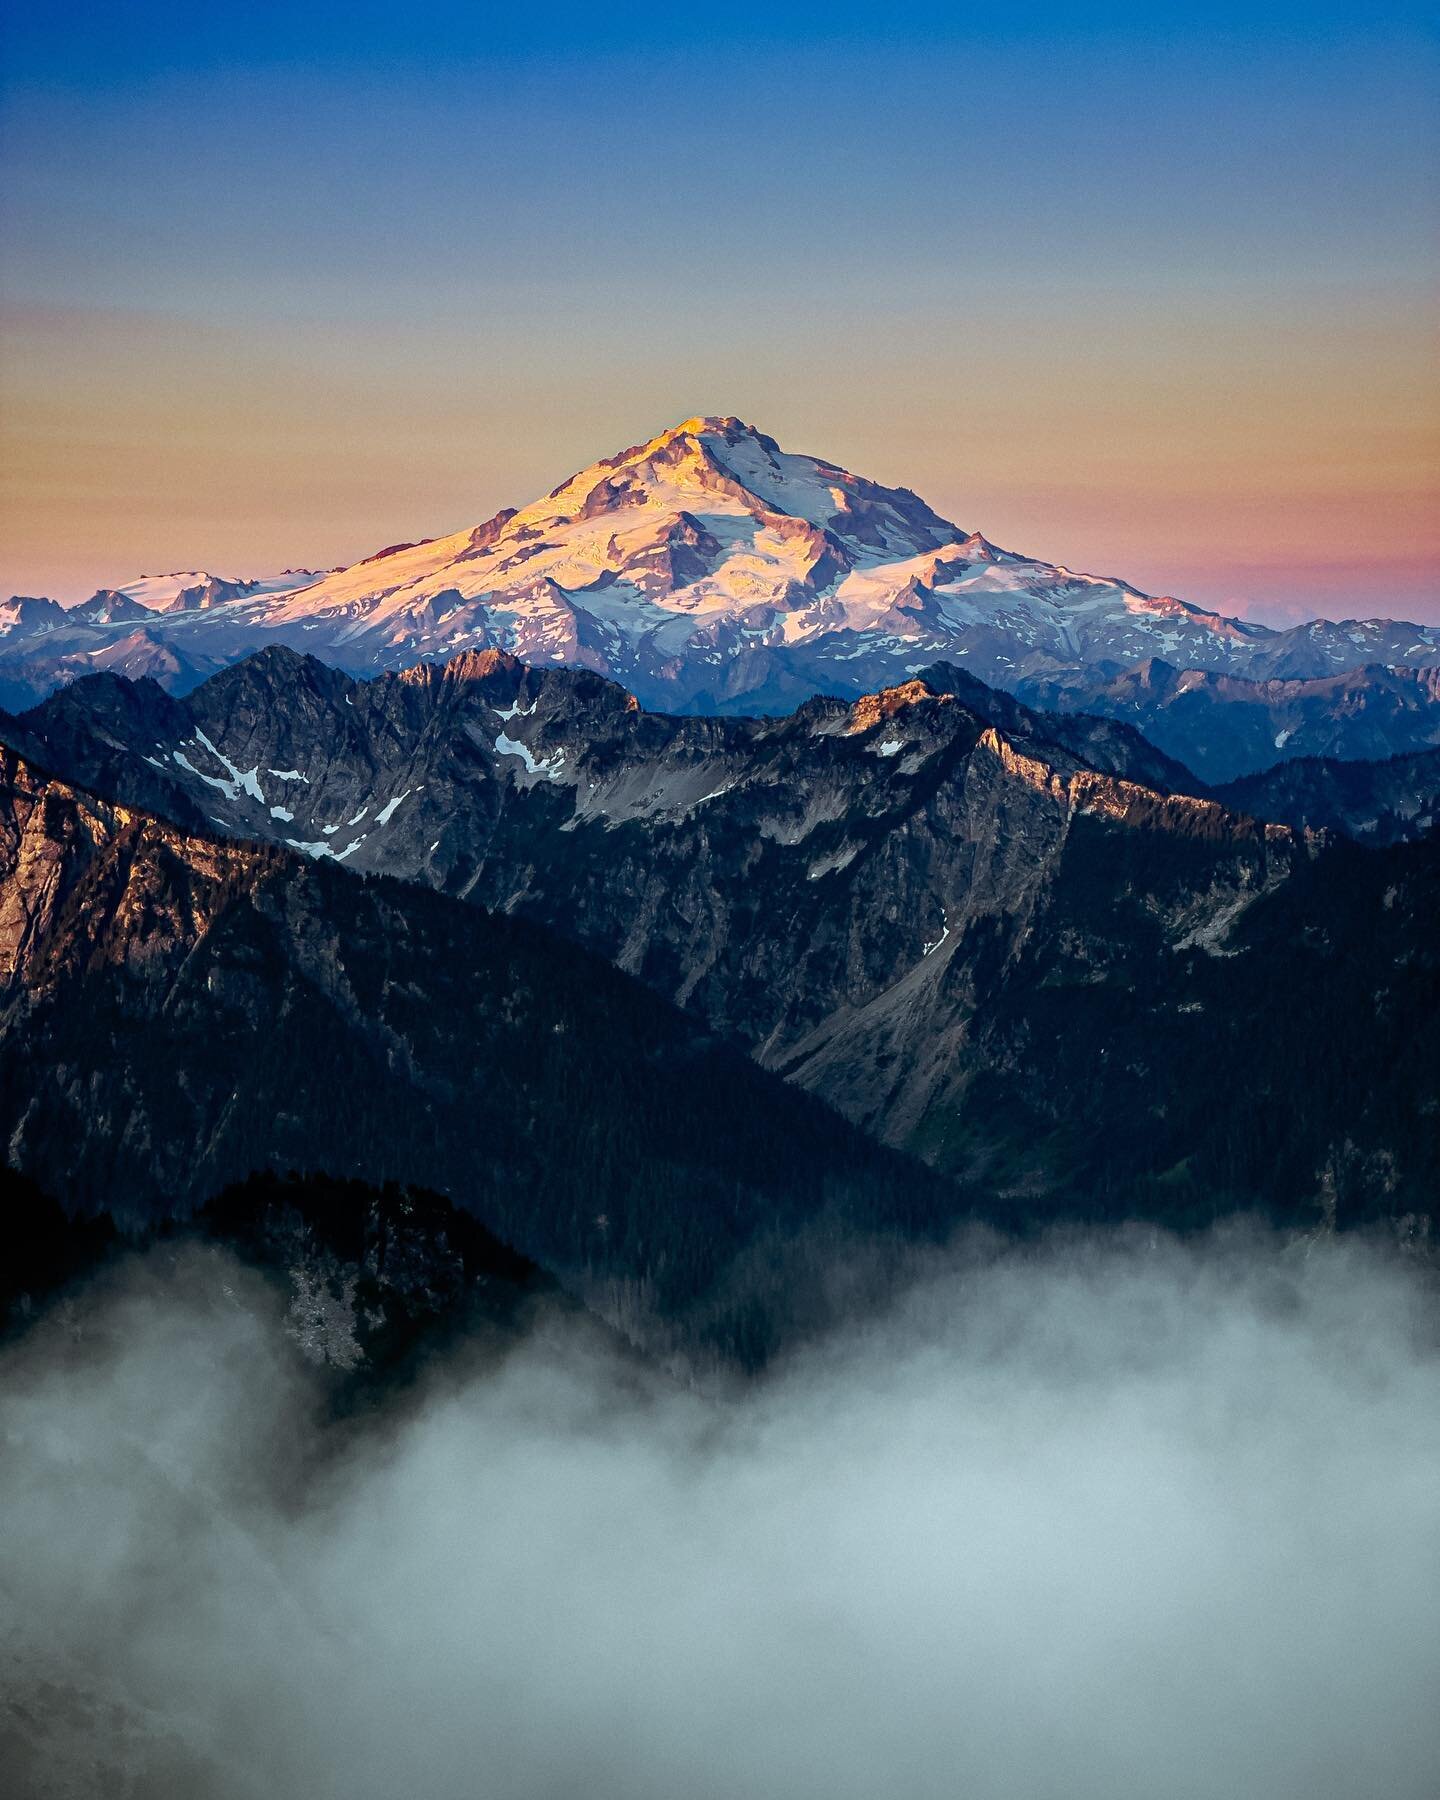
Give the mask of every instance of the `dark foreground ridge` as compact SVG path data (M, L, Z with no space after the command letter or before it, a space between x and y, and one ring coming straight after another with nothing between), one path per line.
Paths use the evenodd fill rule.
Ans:
M765 1359L786 1331L824 1320L823 1268L854 1236L943 1232L962 1206L954 1184L872 1141L604 961L534 925L393 880L366 880L271 847L206 839L76 790L7 753L0 760L0 1116L12 1164L81 1213L112 1211L127 1227L193 1212L211 1195L258 1170L295 1170L436 1189L647 1344L697 1346L747 1363Z
M227 1188L189 1218L123 1228L108 1212L72 1218L57 1200L14 1171L0 1170L7 1252L0 1279L0 1332L20 1332L49 1307L81 1293L136 1251L172 1257L191 1249L225 1248L262 1274L284 1296L284 1329L305 1361L327 1371L331 1404L343 1409L377 1401L462 1344L468 1365L507 1349L532 1329L543 1309L556 1309L575 1327L581 1310L551 1276L438 1195L420 1190L311 1176L262 1174ZM226 1265L218 1265L211 1284L222 1299Z

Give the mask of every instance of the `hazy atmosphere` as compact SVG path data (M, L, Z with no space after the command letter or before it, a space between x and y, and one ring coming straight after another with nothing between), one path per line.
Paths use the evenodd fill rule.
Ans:
M8 1353L0 1373L8 1579L2 1718L7 1761L22 1779L46 1758L55 1784L97 1757L114 1794L532 1796L933 1795L1112 1800L1424 1799L1437 1765L1440 1405L1433 1276L1374 1244L1288 1243L1240 1227L1185 1246L1151 1231L1062 1239L996 1260L943 1259L892 1313L805 1353L744 1394L703 1397L596 1354L593 1338L544 1319L496 1373L470 1374L461 1353L386 1413L345 1430L317 1423L315 1379L285 1334L281 1294L213 1252L135 1260Z

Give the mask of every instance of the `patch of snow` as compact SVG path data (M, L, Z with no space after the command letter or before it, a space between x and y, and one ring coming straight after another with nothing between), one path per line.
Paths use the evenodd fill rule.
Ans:
M401 794L387 801L377 814L375 822L381 826L386 825L402 801L407 798L412 790L407 789Z
M167 575L145 576L117 587L115 591L151 609L157 609L174 602L184 590L200 586L214 578L206 571L177 571Z
M316 860L333 855L328 843L321 841L305 841L284 839L287 846L307 854Z
M534 701L527 707L520 706L518 700L506 709L492 708L498 718L506 722L518 716L532 716L535 712L538 705L538 699Z
M309 777L296 769L288 770L272 769L266 771L275 779L287 781L302 781L308 785Z
M204 732L197 728L195 737L225 768L238 789L245 791L258 801L264 804L265 797L258 781L258 764L250 770L242 772L211 742Z
M942 933L938 939L922 945L922 956L928 956L943 945L949 936L948 915L943 919Z
M886 758L891 757L898 753L903 747L902 740L890 738L875 747L875 754Z
M239 785L233 781L208 775L196 768L183 751L177 749L170 752L174 761L189 773L222 792L228 800L236 800Z
M554 781L562 779L562 769L565 759L564 748L558 750L550 757L537 760L527 745L502 733L496 737L494 748L498 754L516 756L523 761L529 773Z
M295 816L293 811L280 806L276 805L270 807L270 816L274 819L284 822L293 822Z
M369 811L369 806L367 802L352 818L344 822L349 826L353 826L361 822Z

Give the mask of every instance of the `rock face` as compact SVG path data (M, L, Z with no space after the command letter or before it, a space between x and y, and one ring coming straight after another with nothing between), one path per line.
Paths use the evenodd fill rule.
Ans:
M42 636L67 620L67 615L64 609L51 599L40 597L14 596L0 604L0 640Z
M191 1239L232 1249L281 1288L285 1301L284 1330L306 1361L330 1371L333 1397L343 1406L375 1399L377 1392L415 1373L424 1360L463 1340L467 1357L484 1350L501 1355L532 1328L541 1312L564 1312L573 1329L581 1311L549 1273L502 1242L471 1216L432 1192L315 1177L261 1175L224 1190L181 1230L167 1229L161 1242L184 1244Z
M1225 808L1124 726L1081 718L1049 719L946 668L857 701L815 700L785 720L662 717L593 674L530 668L495 652L359 683L315 661L273 651L227 671L181 701L146 683L84 682L18 722L11 736L67 778L193 825L297 846L317 868L389 874L547 925L606 957L862 1125L1025 1211L1179 1210L1259 1204L1296 1217L1315 1207L1337 1157L1348 1171L1347 1207L1425 1211L1435 1133L1416 1110L1438 1085L1432 895L1435 846L1420 844L1393 863ZM1397 1051L1406 1031L1418 1046L1409 1063Z
M1369 665L1318 678L1249 680L1234 675L1176 667L1155 658L1119 676L1099 680L1078 676L1036 679L1019 684L1034 704L1123 719L1209 782L1226 782L1295 759L1379 760L1440 745L1440 668Z
M538 665L583 667L619 680L650 706L700 713L784 712L817 691L850 696L904 681L938 659L959 663L983 681L1018 692L1026 682L1101 683L1157 655L1178 666L1262 678L1316 678L1367 663L1440 665L1440 629L1386 621L1318 622L1281 632L1007 550L942 518L908 489L884 487L818 457L792 454L734 417L695 418L582 470L541 499L430 542L394 545L319 579L220 585L198 574L128 584L57 620L37 615L34 631L13 630L0 651L0 702L13 707L40 697L84 667L121 666L114 645L139 630L153 667L139 668L140 645L125 654L125 673L149 672L180 693L212 669L278 641L367 675L469 650L501 648Z
M81 1210L107 1209L133 1221L182 1212L257 1168L420 1184L446 1194L647 1342L707 1346L744 1359L764 1356L780 1326L774 1299L800 1272L780 1252L801 1230L833 1248L834 1233L942 1229L960 1204L951 1186L875 1145L602 961L535 927L409 885L369 881L269 846L201 837L42 775L9 751L0 756L0 1114L10 1165ZM738 1269L761 1241L778 1245L773 1262L742 1281Z
M971 922L990 918L1020 929L1079 816L1166 820L1171 831L1216 843L1217 907L1294 854L1290 835L1231 818L1212 802L1175 796L1157 777L1184 774L1123 728L1068 719L1053 725L1071 744L1053 742L1050 722L948 670L854 702L818 700L782 722L651 716L614 684L579 672L533 669L493 652L366 683L275 650L229 670L179 702L147 684L84 682L21 721L39 758L84 785L162 810L189 826L272 840L355 871L400 875L501 910L524 912L588 944L765 1057L783 1056L838 1009L871 1002L947 942L937 973Z

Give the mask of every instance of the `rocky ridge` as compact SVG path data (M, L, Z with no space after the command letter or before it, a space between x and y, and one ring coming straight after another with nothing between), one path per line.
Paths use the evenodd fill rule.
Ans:
M1380 1107L1373 1143L1416 1145L1434 1060L1399 1065L1383 1095L1354 1062L1375 1041L1378 992L1399 992L1392 1023L1434 1038L1419 1009L1435 978L1424 918L1434 845L1418 844L1398 874L1379 855L1271 823L1160 779L1173 765L1114 722L1047 718L946 669L853 702L819 698L783 721L668 717L646 713L625 690L586 672L531 668L495 652L359 683L317 662L274 650L223 673L181 701L146 683L84 682L14 725L30 754L74 779L205 830L277 839L335 875L383 872L546 925L607 958L887 1142L911 1148L1008 1204L1082 1211L1106 1192L1140 1208L1315 1205L1325 1169ZM1262 1095L1284 1090L1293 1117L1284 1179L1260 1152L1276 1135L1250 1118ZM1254 1039L1300 1068L1325 1063L1301 1097L1283 1071L1250 1084ZM1385 969L1412 969L1399 991Z
M203 836L72 787L7 751L0 756L0 1114L9 1164L80 1211L106 1210L131 1224L184 1213L257 1169L423 1186L444 1193L643 1342L754 1360L807 1321L802 1237L817 1253L866 1233L942 1229L962 1204L952 1186L872 1143L599 959L534 926L406 884L362 880L275 847ZM762 1241L772 1252L745 1275ZM775 1303L787 1283L800 1305Z

